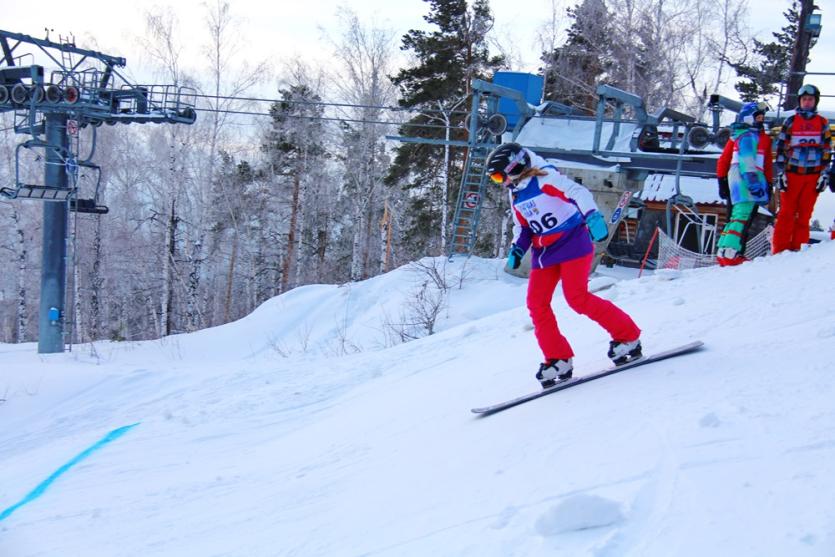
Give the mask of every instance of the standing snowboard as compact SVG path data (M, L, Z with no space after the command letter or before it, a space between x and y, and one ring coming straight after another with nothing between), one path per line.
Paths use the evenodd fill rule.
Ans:
M693 352L701 348L705 344L701 341L695 341L688 344L662 352L642 357L622 365L613 367L581 377L575 377L559 382L554 386L507 401L490 406L471 409L473 413L481 415L489 415L535 399L559 391L629 369L658 361Z

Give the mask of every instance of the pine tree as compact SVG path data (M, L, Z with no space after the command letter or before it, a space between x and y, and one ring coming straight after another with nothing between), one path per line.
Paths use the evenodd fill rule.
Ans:
M504 63L502 57L491 57L485 37L494 23L487 0L476 0L470 4L465 0L425 0L430 6L430 12L424 19L437 28L432 31L410 30L402 39L402 50L411 51L418 60L415 66L401 70L392 80L400 90L402 106L424 110L413 118L399 131L403 135L431 139L445 139L447 128L455 128L463 122L469 103L471 81L476 78L486 79ZM441 224L455 197L454 189L460 180L461 166L466 154L463 149L451 149L438 145L406 143L400 146L386 180L388 185L399 185L411 191L405 211L404 250L412 257L440 252L442 245ZM450 139L466 139L464 129L450 133ZM452 188L444 200L446 187Z
M579 106L594 111L597 99L595 92L597 83L610 63L610 55L607 48L610 43L610 14L603 0L582 0L584 1L566 10L568 17L572 20L565 43L550 52L544 52L541 57L544 67L540 69L545 79L545 99L556 101L572 106Z
M781 86L788 82L788 76L792 53L797 37L799 17L799 5L798 0L793 0L791 7L783 13L788 23L778 32L773 32L774 41L767 43L754 39L754 59L730 64L742 80L736 83L735 87L744 101L753 101L779 94ZM814 39L810 46L814 46Z
M272 172L279 181L284 195L289 194L289 217L286 240L287 251L282 264L281 291L302 284L303 266L307 264L307 250L317 242L310 240L311 228L315 227L313 215L308 212L309 192L322 184L316 177L327 154L323 141L325 134L322 121L323 111L320 95L301 79L281 92L282 100L271 105L272 125L263 148L269 155Z

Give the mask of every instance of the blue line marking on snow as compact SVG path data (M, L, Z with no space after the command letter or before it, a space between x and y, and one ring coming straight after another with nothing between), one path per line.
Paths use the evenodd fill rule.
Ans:
M30 492L23 499L17 503L0 512L0 521L4 520L16 510L41 496L54 481L74 466L104 446L119 438L140 423L136 423L115 429L110 432L97 442L80 453L59 468Z

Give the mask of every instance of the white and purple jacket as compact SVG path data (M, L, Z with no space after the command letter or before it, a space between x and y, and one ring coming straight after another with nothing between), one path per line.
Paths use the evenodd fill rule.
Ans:
M584 217L598 209L589 190L559 172L555 167L531 151L526 149L533 166L547 172L547 176L534 176L524 179L510 192L514 221L514 244L524 252L532 247L532 268L539 269L588 255L594 251Z

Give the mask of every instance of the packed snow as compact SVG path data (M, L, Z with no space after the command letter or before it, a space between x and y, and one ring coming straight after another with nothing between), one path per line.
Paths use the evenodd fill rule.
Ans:
M646 353L701 339L703 351L629 370L480 419L469 410L538 389L534 376L540 358L524 303L526 281L503 273L501 260L430 259L357 284L301 287L267 302L246 318L225 326L151 342L100 342L57 355L37 355L35 344L0 345L0 512L27 500L0 521L0 555L13 557L96 556L587 556L831 556L835 551L835 295L835 242L823 242L803 251L759 259L735 268L709 268L631 278L623 270L594 280L600 294L627 310L641 326ZM606 367L607 336L596 324L570 311L558 292L553 303L561 327L574 345L577 375ZM404 343L419 291L432 300L431 268L446 276L447 296L432 335ZM56 471L115 429L139 424L57 475ZM49 477L54 479L36 498L26 498Z
M597 123L593 120L558 118L536 118L529 121L520 132L516 141L533 149L557 148L568 150L591 150L593 146L594 130ZM612 150L624 152L630 152L630 142L637 125L633 123L625 123L621 125ZM603 122L600 143L600 149L606 147L614 129L614 122Z

